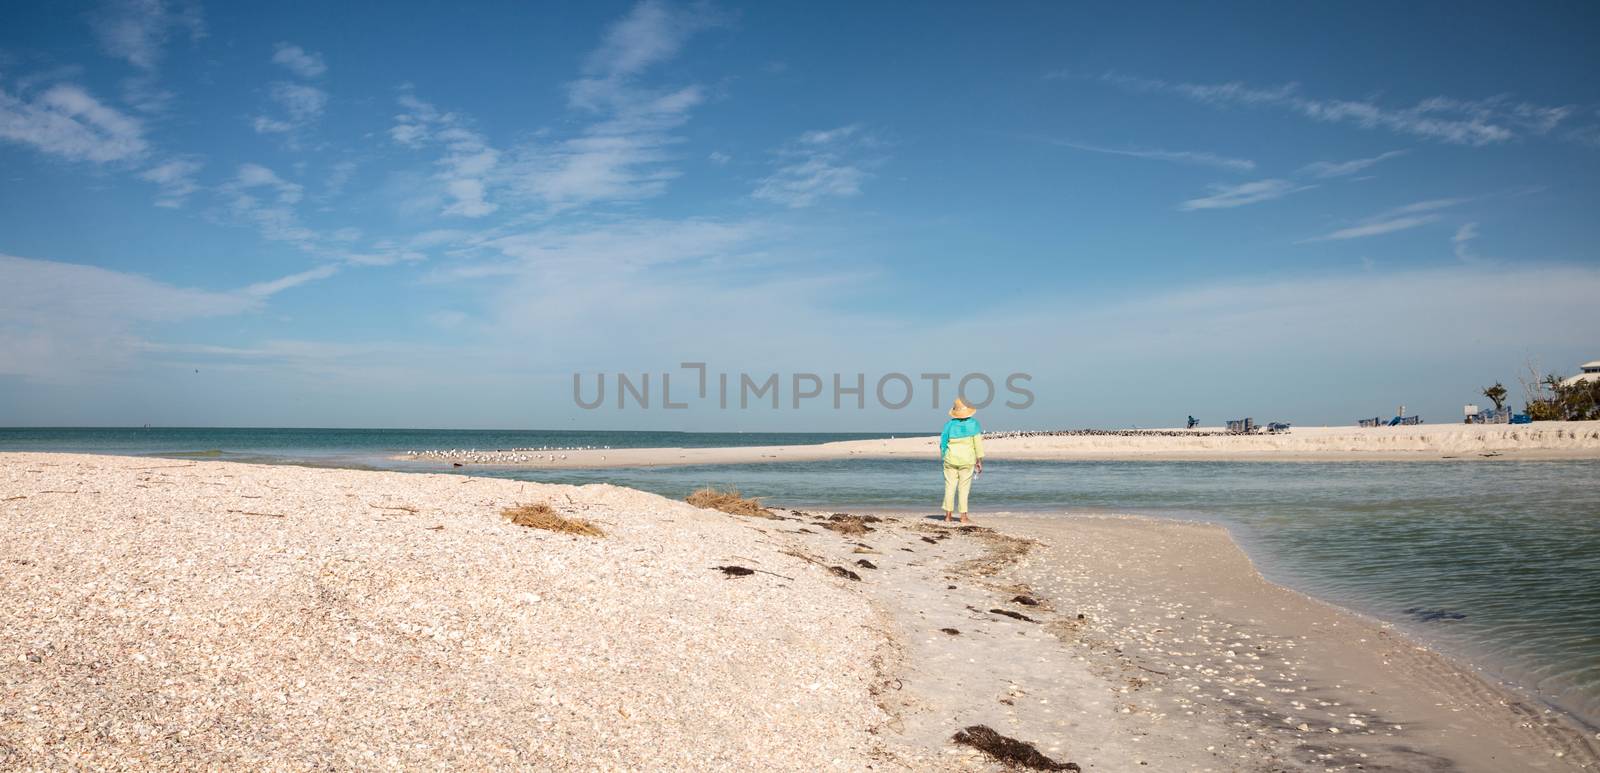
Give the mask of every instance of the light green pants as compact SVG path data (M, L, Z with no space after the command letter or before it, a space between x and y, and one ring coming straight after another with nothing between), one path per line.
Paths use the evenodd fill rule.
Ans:
M968 511L969 494L974 473L974 465L955 466L946 462L943 467L944 483L943 511L948 512L958 512L965 515Z

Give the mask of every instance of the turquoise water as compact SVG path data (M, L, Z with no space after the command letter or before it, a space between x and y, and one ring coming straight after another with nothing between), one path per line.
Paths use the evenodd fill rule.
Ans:
M1442 650L1466 657L1594 725L1600 720L1600 461L1267 463L1263 462L995 462L974 484L975 516L986 510L1121 512L1212 521L1226 525L1271 580L1396 624ZM389 454L415 449L563 446L684 447L810 443L884 435L716 433L382 430L132 429L0 429L0 450L80 451L419 469L386 460ZM932 512L942 484L936 460L843 460L830 462L593 470L470 470L471 474L565 483L610 482L679 497L704 484L731 485L774 504L800 507L925 509Z

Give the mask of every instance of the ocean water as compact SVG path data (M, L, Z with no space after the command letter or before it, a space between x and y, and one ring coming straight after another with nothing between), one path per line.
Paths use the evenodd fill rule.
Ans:
M1114 512L1211 521L1226 526L1270 580L1398 625L1413 636L1480 666L1591 723L1600 722L1600 461L1268 462L993 462L973 486L974 516L987 511ZM617 447L753 445L818 442L885 435L719 433L504 432L413 430L22 430L0 429L0 450L79 451L416 469L385 457L410 449L601 445ZM679 498L702 485L734 486L779 506L843 509L876 508L934 511L943 485L937 460L873 460L590 470L465 470L472 474L561 483L616 483Z
M288 462L362 467L387 465L389 456L411 450L452 449L492 449L554 447L609 447L618 448L691 447L805 444L888 437L891 433L703 433L643 431L256 428L0 428L0 450L184 456L239 461Z

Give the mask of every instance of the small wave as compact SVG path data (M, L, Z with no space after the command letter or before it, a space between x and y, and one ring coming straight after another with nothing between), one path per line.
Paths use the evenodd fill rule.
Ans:
M207 449L209 450L186 451L163 454L165 456L184 458L219 458L228 455L228 453L219 449Z

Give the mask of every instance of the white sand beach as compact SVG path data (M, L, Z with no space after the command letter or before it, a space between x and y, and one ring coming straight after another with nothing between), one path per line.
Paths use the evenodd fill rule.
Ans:
M1579 422L1543 422L1527 425L1428 424L1396 427L1296 427L1282 434L1227 435L1216 428L1140 430L1088 435L1038 433L1015 435L1006 432L984 440L990 460L1308 461L1402 461L1502 459L1600 459L1600 421ZM706 448L577 449L539 452L486 449L422 451L395 456L394 460L449 466L456 464L538 468L590 468L749 463L777 461L816 461L856 458L937 458L937 435L803 445Z
M774 520L733 516L614 486L556 486L471 477L81 455L0 453L0 768L448 768L804 770L1000 770L989 754L950 741L957 730L982 724L1082 770L1586 770L1600 763L1593 734L1375 623L1265 582L1219 527L1131 518L1020 516L985 518L985 528L952 529L913 515L860 519L778 510ZM600 538L515 526L500 516L503 507L540 502L601 527ZM729 577L722 565L754 570Z

